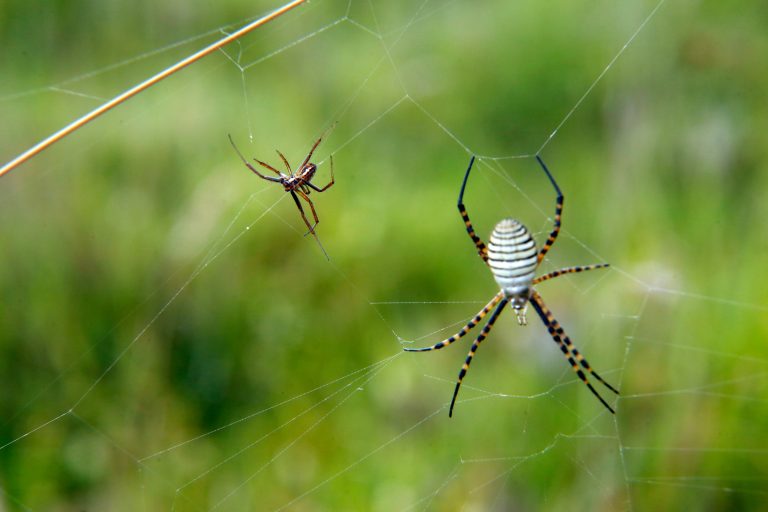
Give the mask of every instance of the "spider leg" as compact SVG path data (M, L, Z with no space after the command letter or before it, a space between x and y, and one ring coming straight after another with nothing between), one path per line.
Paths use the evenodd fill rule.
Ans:
M329 132L335 128L337 122L334 122L317 140L313 145L305 159L302 163L297 169L302 169L310 160L314 152L323 139Z
M310 231L303 236L310 233L312 234L321 250L327 259L330 261L330 257L325 249L316 233L314 232L313 228L306 217L302 206L295 191L291 190L290 192L301 214L302 218L307 226L309 227ZM300 190L299 193L303 197L309 202L310 206L312 206L311 202ZM312 208L313 212L314 214L314 208Z
M263 175L254 167L246 160L235 144L233 140L231 135L228 135L231 144L240 158L247 167L258 176L263 179L274 182L281 182L280 178L275 178ZM279 175L281 174L270 166L260 161L256 160L259 164L275 172Z
M485 244L475 232L463 202L463 196L470 172L475 159L476 157L472 156L462 184L458 200L457 206L461 216L465 224L467 232L475 245L480 256L487 265L488 263L488 252Z
M293 171L291 169L290 165L287 160L285 156L278 150L276 150L276 151L280 157L286 167L288 171L288 174L292 176L293 175Z
M456 334L430 347L416 348L405 348L404 351L415 352L425 352L440 349L453 343L465 335L478 324L503 297L503 292L499 292L480 312L478 312L472 320Z
M290 190L290 193L294 200L306 225L307 225L310 231L308 233L310 232L314 234L313 228L310 224L306 216L303 208L300 202L295 190ZM299 194L307 200L309 199L303 194L299 190ZM311 204L311 200L309 203ZM314 214L314 207L313 212Z
M314 225L310 225L305 216L304 219L306 223L309 228L309 232L305 234L305 236L310 233L314 234L314 229L319 223L319 219L316 212L313 204L307 193L306 193L299 189L297 189L296 192L300 196L309 204L314 220Z
M607 263L603 263L599 264L595 264L584 266L578 266L559 269L538 277L533 280L533 284L537 284L544 281L558 277L565 274L574 273L579 273L596 269L606 268L611 265Z
M536 155L536 159L544 171L557 192L556 211L554 221L554 227L548 238L537 256L537 262L541 263L548 251L554 243L560 231L564 197L559 187L551 174L539 155Z
M498 305L479 335L475 340L459 373L449 410L449 417L452 417L452 413L459 390L463 380L467 372L478 347L487 336L504 307L507 303L509 299L503 298Z
M334 179L333 162L333 158L331 154L330 158L331 176L330 182L322 188L319 188L310 182L307 182L306 185L310 187L314 190L318 192L322 192L331 187L335 183Z
M316 232L313 231L311 234L312 234L321 250L325 256L328 261L330 261L330 258L327 252L321 242Z
M278 176L283 177L284 175L279 171L270 165L266 163L255 158L254 157L254 161L255 161L260 165L270 170L278 175ZM283 180L277 179L273 181L281 181ZM250 168L255 171L256 170L249 166L249 168ZM271 180L273 179L269 178L267 178Z
M615 414L614 410L600 395L591 384L582 370L579 365L609 389L618 395L618 391L599 376L591 367L587 361L573 345L571 341L551 312L544 303L540 295L534 290L531 294L530 301L532 305L545 325L546 325L551 336L558 345L573 369L590 390L611 413Z

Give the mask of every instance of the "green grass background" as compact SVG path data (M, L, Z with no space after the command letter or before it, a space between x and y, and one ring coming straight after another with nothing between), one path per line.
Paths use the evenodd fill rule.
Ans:
M452 420L446 408L468 341L431 354L401 354L371 371L363 369L400 353L403 342L430 345L458 330L497 290L466 235L454 204L469 155L480 154L465 201L483 238L504 215L521 219L541 240L550 228L555 196L532 158L506 158L535 153L655 7L654 1L314 1L226 49L247 68L243 73L222 54L215 54L114 110L0 180L0 510L654 510L764 510L766 505L768 406L768 282L764 273L766 253L768 10L761 2L667 1L541 152L566 195L563 232L542 270L608 260L612 269L542 283L540 292L592 365L623 392L612 418L573 375L531 310L526 329L505 312L473 363ZM6 161L65 124L164 67L277 5L270 2L9 1L0 6L0 160ZM339 121L317 152L318 183L325 184L333 152L337 185L314 198L322 222L317 230L332 260L326 262L284 192L248 173L226 140L231 133L244 153L277 163L276 147L296 163L325 127Z

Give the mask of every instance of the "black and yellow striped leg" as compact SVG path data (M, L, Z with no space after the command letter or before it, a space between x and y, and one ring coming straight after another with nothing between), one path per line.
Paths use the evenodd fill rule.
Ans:
M565 274L574 273L579 273L596 269L606 268L611 265L607 263L600 264L595 264L584 266L577 266L560 269L538 277L533 280L533 284L537 284L544 281L558 277Z
M475 245L480 256L487 265L488 259L487 248L485 244L475 232L463 202L463 197L468 178L475 159L476 157L472 156L462 184L458 200L458 209L466 227L467 232Z
M464 336L480 322L487 314L503 297L503 292L499 292L471 321L456 334L430 347L418 348L405 348L404 351L415 352L425 352L440 349L453 343Z
M557 193L556 212L554 222L554 227L548 238L544 244L537 257L537 262L541 263L547 253L554 243L560 231L561 225L561 219L563 208L564 197L559 187L551 174L539 155L536 155L536 159L545 172Z
M590 390L611 413L615 413L614 409L604 400L591 384L578 364L614 393L619 394L618 390L606 382L594 371L586 360L573 345L571 341L545 304L539 294L533 290L530 299L531 304L547 327L550 334L557 343L568 361L581 380L587 385Z
M474 356L479 346L491 330L496 320L509 300L503 297L479 335L474 342L460 371L450 406L449 413L449 417L451 417L452 413L459 390L463 380L468 370Z

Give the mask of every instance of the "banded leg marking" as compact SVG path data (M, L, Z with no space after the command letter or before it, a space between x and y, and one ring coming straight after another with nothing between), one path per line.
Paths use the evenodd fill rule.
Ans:
M614 410L600 395L591 384L582 370L579 365L593 376L610 390L618 395L619 391L602 379L591 367L587 361L575 347L567 335L544 303L540 295L534 290L531 295L530 302L548 329L548 332L559 346L574 371L590 390L611 413L615 414Z
M487 265L488 263L488 252L485 244L475 232L463 202L463 197L469 175L475 159L476 157L472 156L461 187L457 206L466 228L468 234L475 245L480 256Z
M403 350L410 352L425 352L440 349L453 343L464 336L480 322L487 314L503 297L503 292L499 292L471 321L456 334L430 347L418 348L406 348Z
M560 269L538 277L533 280L534 285L544 281L558 277L565 274L574 273L579 273L587 271L609 267L611 265L607 263L602 263L600 264L595 264L584 266L577 266Z
M554 227L548 238L544 244L537 257L537 263L541 263L547 253L554 243L560 231L561 225L561 219L563 208L564 197L559 187L548 169L539 155L536 155L536 159L545 172L557 193L556 211L554 221Z
M479 346L489 333L498 317L509 300L505 298L500 301L500 302L479 335L474 342L459 373L449 410L449 417L452 417L452 413L460 387L475 354Z

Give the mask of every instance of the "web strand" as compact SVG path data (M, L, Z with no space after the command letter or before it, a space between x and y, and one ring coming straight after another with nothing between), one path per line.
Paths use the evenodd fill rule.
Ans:
M614 65L632 43L635 39L656 14L666 0L660 0L621 48L614 56L598 76L591 84L583 94L555 128L536 152L537 155L542 153L544 149L558 133L560 129L580 106L583 102L591 93L596 86Z

